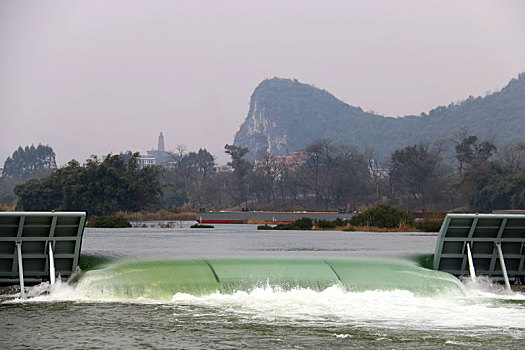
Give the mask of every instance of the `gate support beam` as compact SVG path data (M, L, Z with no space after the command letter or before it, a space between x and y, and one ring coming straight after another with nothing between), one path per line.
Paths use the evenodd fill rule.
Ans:
M16 242L17 250L18 264L18 268L20 284L20 297L21 299L25 299L26 297L25 293L24 276L23 270L22 253L21 247L22 243L20 242Z
M468 241L467 246L467 250L469 267L470 275L471 279L474 281L476 280L476 276L475 269L473 261L472 253L471 252L470 244Z
M51 285L55 284L56 279L55 270L54 257L52 247L52 242L49 242L49 262L50 266L49 270L50 276L50 283Z
M511 289L508 277L503 255L501 247L501 242L495 242L496 247L498 251L500 265L502 270L503 275L506 287L506 289L510 291Z

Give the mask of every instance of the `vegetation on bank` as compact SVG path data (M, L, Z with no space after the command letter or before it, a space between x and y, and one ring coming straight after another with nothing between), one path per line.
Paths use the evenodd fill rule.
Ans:
M441 226L442 218L435 218L425 219L420 222L415 222L414 217L402 210L386 205L379 205L359 214L356 215L349 220L343 220L339 218L333 221L323 220L313 220L309 218L300 218L290 223L274 225L258 225L257 230L331 230L354 231L379 231L402 232L422 231L425 232L438 232Z
M421 221L417 222L414 223L415 228L419 231L426 232L439 232L441 228L443 222L443 218L425 218Z
M265 225L261 225L256 228L259 230L313 230L315 221L309 218L299 218L292 222L288 223L282 223L275 226Z
M191 225L190 228L214 228L214 226L213 225L209 225L196 223L196 224Z
M356 215L351 218L350 223L353 226L377 227L380 228L393 228L398 227L403 224L410 226L414 223L414 218L404 211L387 205L382 204L367 210L362 213Z
M99 217L90 218L87 222L86 227L97 228L128 228L133 226L130 223L126 218L115 216L103 216Z
M196 221L196 212L179 212L165 209L161 209L157 211L133 212L119 212L115 215L123 217L130 221L134 222L157 221Z
M99 161L95 155L83 165L74 160L70 161L67 166L56 170L48 176L40 180L34 179L20 185L15 186L14 191L18 198L17 209L29 211L87 211L88 215L98 216L111 214L120 211L139 211L154 208L159 201L159 196L161 192L159 180L160 169L156 167L148 167L140 168L137 162L138 152L126 161L120 155L108 155L103 161Z

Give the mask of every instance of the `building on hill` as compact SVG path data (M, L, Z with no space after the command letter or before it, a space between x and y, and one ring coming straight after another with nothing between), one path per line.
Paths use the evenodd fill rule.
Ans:
M172 160L172 157L170 153L166 151L158 150L151 150L147 151L147 156L155 159L155 164L158 165L165 165Z
M232 166L228 165L220 165L216 164L215 166L214 164L214 169L213 171L217 173L233 172L234 170Z
M147 166L151 166L156 164L156 160L154 157L150 157L140 156L137 160L138 164L140 168L143 168Z
M158 148L147 151L145 155L141 155L138 159L138 163L140 167L150 166L155 165L168 166L173 160L173 155L165 150L165 146L163 133L161 132L158 138Z

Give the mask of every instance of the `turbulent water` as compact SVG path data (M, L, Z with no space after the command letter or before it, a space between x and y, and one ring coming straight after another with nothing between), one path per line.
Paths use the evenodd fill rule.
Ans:
M31 287L26 300L4 300L0 305L1 334L0 347L8 349L43 348L159 348L400 348L522 348L525 337L525 295L509 293L485 280L461 282L449 275L418 266L419 257L433 252L437 236L425 234L336 232L256 231L253 225L225 225L212 230L183 228L169 229L86 229L82 248L84 272L75 276L71 281L50 287L46 284Z

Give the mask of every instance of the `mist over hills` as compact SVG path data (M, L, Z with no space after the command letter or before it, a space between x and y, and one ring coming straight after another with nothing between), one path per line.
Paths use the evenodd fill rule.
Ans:
M369 147L374 149L382 159L388 157L394 150L421 142L430 142L449 137L466 127L471 134L491 141L497 145L502 145L515 140L523 140L525 133L525 73L521 73L517 79L513 79L501 90L484 97L469 97L460 103L441 106L418 116L406 116L398 118L387 117L363 111L360 107L351 106L339 100L327 91L290 79L274 78L265 80L259 84L252 94L248 115L235 136L233 144L249 148L248 159L253 161L266 152L281 155L290 154L303 148L317 139L330 139L338 143L358 146L361 150Z

